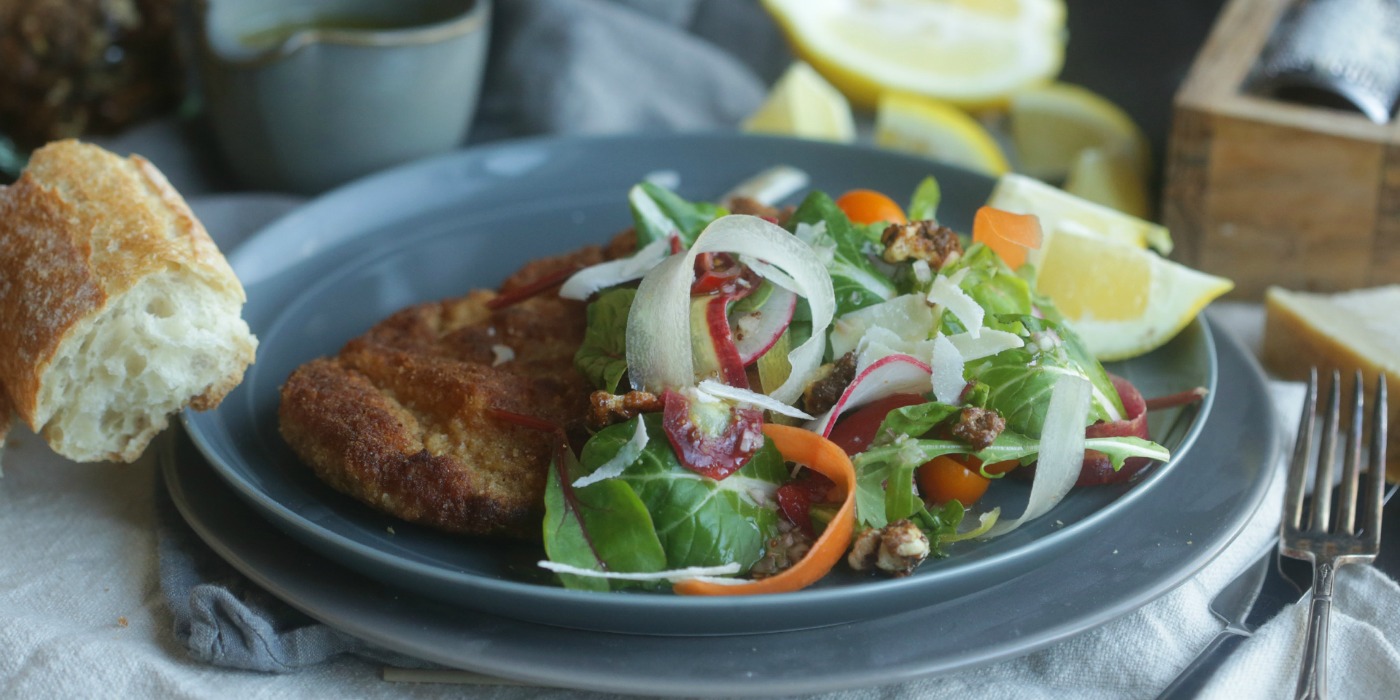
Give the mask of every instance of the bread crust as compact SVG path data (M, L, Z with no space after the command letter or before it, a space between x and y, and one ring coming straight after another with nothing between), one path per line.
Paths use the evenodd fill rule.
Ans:
M174 268L240 303L246 299L240 283L210 237L182 199L155 167L140 157L121 158L95 146L67 139L38 149L20 179L0 192L0 249L6 252L0 263L0 379L18 415L34 430L40 430L44 407L38 406L42 376L75 326L101 312L110 303L150 274ZM223 377L191 401L194 408L211 409L241 380L242 373Z

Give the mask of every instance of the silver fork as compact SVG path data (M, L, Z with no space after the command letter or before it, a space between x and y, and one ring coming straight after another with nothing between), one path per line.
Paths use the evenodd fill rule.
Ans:
M1317 459L1317 468L1309 517L1305 528L1303 521L1305 483L1312 456L1314 422L1318 386L1316 370L1312 370L1286 487L1280 545L1281 555L1312 561L1315 570L1307 636L1296 694L1297 698L1324 698L1326 694L1326 650L1335 568L1350 563L1371 563L1379 552L1385 463L1387 389L1384 374L1377 379L1372 418L1365 491L1358 520L1357 504L1362 478L1360 469L1363 426L1363 379L1359 371L1355 374L1350 425L1346 445L1336 521L1331 518L1335 454L1340 410L1340 372L1334 371Z

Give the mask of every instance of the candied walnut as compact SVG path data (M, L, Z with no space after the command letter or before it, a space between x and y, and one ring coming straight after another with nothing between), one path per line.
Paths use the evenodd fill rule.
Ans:
M730 198L725 204L731 213L737 214L757 216L768 219L781 225L789 219L794 210L790 205L782 208L772 206L750 197L742 196L736 196Z
M599 430L612 424L629 420L639 414L649 412L658 412L663 410L663 402L660 396L645 391L632 391L619 395L612 394L606 391L599 390L593 392L589 398L590 407L586 423L591 430Z
M917 526L907 519L900 519L882 528L868 528L857 534L847 558L848 564L857 571L878 570L894 577L908 576L929 556L931 549L928 538Z
M807 385L803 396L804 410L813 415L819 415L834 406L844 391L855 378L856 357L854 352L848 352L835 362L824 365L818 369L816 379Z
M883 260L889 263L898 263L913 259L925 260L935 271L962 253L961 243L956 233L952 230L927 219L903 224L892 224L886 228L881 237L881 241L885 247L882 256Z
M991 445L1006 426L1006 420L995 410L964 406L950 431L954 437L967 443L978 451L982 450Z

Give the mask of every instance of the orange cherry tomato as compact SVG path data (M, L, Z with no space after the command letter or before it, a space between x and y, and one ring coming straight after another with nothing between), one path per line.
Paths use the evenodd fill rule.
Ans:
M935 458L919 467L917 474L918 485L925 500L937 504L943 504L956 499L965 507L969 507L982 497L989 486L990 480L980 474L977 468L980 464L970 467L963 463L963 458L946 455Z
M908 221L901 207L887 196L876 191L865 189L856 189L846 192L834 202L853 222L864 224L883 222L904 224Z

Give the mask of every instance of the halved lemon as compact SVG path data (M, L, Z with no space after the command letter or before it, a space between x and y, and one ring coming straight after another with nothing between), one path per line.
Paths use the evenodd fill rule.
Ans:
M1065 83L1054 83L1018 91L1011 99L1009 111L1009 128L1018 159L1018 170L1043 180L1058 182L1064 180L1082 151L1093 148L1115 158L1123 158L1145 179L1150 169L1149 147L1140 129L1123 110L1105 98L1083 87Z
M1138 248L1150 247L1164 255L1170 254L1173 246L1169 231L1163 226L1092 201L1027 176L1008 172L999 179L988 202L988 206L1022 214L1035 214L1040 218L1043 232L1047 239L1059 229L1069 227ZM1031 251L1030 262L1037 264L1048 246L1048 240L1039 251Z
M1071 226L1058 228L1046 242L1038 270L1036 290L1050 297L1073 329L1096 357L1103 361L1121 360L1144 354L1166 343L1190 323L1207 304L1234 288L1230 280L1193 270L1139 247L1088 233Z
M1016 91L1052 79L1062 68L1065 39L1065 9L1063 0L762 0L786 34L796 54L811 64L859 107L874 108L881 93L889 91L912 93L944 100L966 107L1001 105Z
M924 156L995 176L1005 173L1009 168L1008 161L993 136L976 120L967 113L945 102L917 96L897 93L886 93L879 99L874 130L874 141L878 146Z
M1091 148L1081 151L1072 165L1064 186L1066 192L1132 216L1146 219L1150 213L1149 199L1144 178L1128 157L1112 154L1100 148Z
M842 142L852 142L856 133L854 120L849 103L842 94L827 82L806 63L798 61L793 63L775 83L765 101L742 125L742 130L754 133L765 133Z

